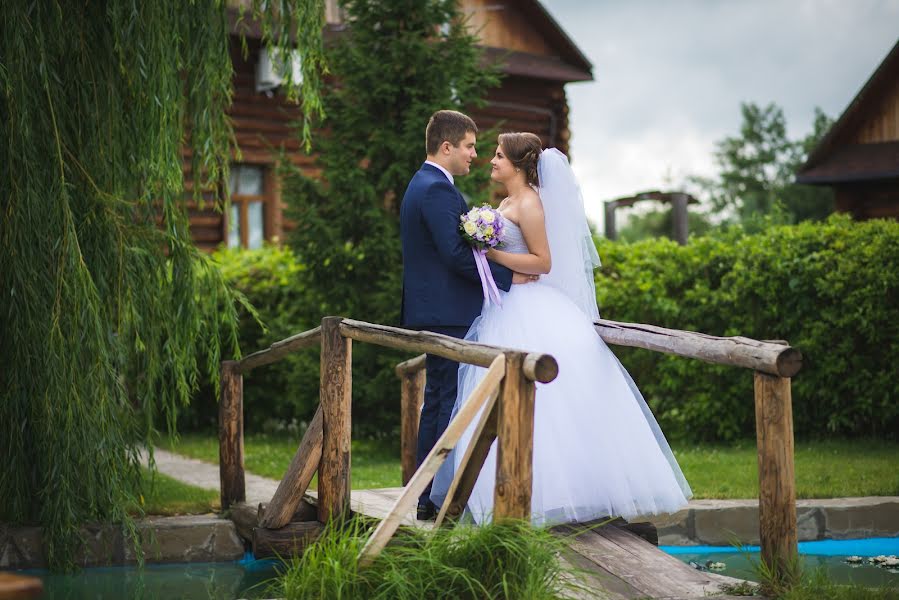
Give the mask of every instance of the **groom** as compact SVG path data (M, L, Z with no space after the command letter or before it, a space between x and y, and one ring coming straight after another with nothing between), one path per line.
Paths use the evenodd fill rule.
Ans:
M477 128L472 118L455 111L441 110L431 116L426 129L426 145L427 159L411 179L402 201L400 217L403 263L402 325L407 328L430 331L463 339L474 319L480 314L484 297L477 268L470 246L463 241L459 231L460 217L468 208L461 194L455 187L455 177L466 175L476 154L475 147ZM423 407L420 416L417 459L419 466L447 426L456 399L458 363L429 353L426 358L426 383ZM498 288L508 291L512 283L526 283L530 278L493 263L489 263ZM420 520L434 519L436 506L429 500L430 484L419 499L417 515Z

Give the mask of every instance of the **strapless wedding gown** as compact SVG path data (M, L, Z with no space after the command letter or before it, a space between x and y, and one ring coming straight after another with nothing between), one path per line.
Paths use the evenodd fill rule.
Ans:
M692 493L658 425L632 379L595 330L590 319L562 291L538 282L512 286L509 292L502 292L502 305L487 305L465 339L521 350L548 353L556 358L560 367L557 379L547 384L536 383L533 465L532 523L539 524L582 522L606 516L621 516L628 519L633 516L673 512L685 506ZM494 443L468 502L468 511L478 524L491 519L495 478L496 443ZM472 438L472 424L433 481L431 500L440 507L459 462ZM455 413L483 376L487 369L461 364ZM519 227L505 218L505 251L523 253L528 251Z

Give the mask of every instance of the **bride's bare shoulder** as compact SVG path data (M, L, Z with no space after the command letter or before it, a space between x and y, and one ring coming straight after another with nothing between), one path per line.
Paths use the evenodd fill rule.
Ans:
M520 200L520 205L522 209L530 211L540 211L542 214L543 208L542 201L538 193L533 188L528 188L522 192Z

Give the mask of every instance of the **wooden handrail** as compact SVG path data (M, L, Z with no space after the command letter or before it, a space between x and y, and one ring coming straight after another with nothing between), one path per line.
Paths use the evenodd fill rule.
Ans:
M664 352L714 363L742 367L781 377L792 377L802 368L802 355L798 349L774 342L765 342L743 337L719 337L695 332L670 329L649 325L600 320L595 325L596 331L607 343Z
M747 368L779 377L792 377L802 368L802 356L799 350L782 341L760 341L740 336L721 337L683 330L669 329L650 325L601 320L593 325L601 338L608 344L647 349L702 360L706 362ZM395 371L399 377L425 368L424 354L398 364Z
M489 367L497 356L511 352L521 352L517 350L462 340L448 336L427 331L416 331L346 319L342 319L340 326L340 334L354 340L411 351L424 352L437 355L457 362ZM558 364L552 355L540 353L526 353L523 368L526 377L532 380L547 383L554 380L558 374Z
M269 348L252 353L239 361L239 368L241 373L245 373L254 368L276 362L293 352L320 344L321 340L321 325L310 330L299 333L272 344Z

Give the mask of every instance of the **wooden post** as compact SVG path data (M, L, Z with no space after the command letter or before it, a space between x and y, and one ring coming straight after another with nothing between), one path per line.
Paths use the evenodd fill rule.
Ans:
M613 200L604 202L605 220L604 228L605 232L605 237L610 240L614 240L617 239L617 234L615 218L615 211L617 207L617 202Z
M401 452L402 482L404 487L409 481L417 469L417 449L420 409L423 402L424 391L426 382L426 372L424 368L413 371L408 371L401 374Z
M245 501L244 447L243 432L243 378L239 371L240 365L238 361L222 361L220 381L221 389L221 396L219 404L219 428L220 496L222 510L227 509L231 504Z
M351 408L352 377L351 372L352 341L340 335L339 327L342 317L324 317L321 326L320 393L323 435L322 454L319 467L318 498L319 522L326 523L329 519L350 514Z
M671 197L673 224L673 235L675 240L681 245L686 245L688 237L688 195L684 193L672 193Z
M771 567L777 569L782 576L791 577L791 562L797 554L797 518L795 497L794 448L790 379L766 374L756 371L754 377L759 479L759 524L762 560Z
M322 452L323 429L322 424L322 408L319 406L289 466L263 516L259 521L259 525L264 528L273 529L281 528L289 523L300 505L304 495L320 463Z
M523 366L525 354L520 352L508 352L506 356L506 373L500 393L497 420L497 432L498 444L494 498L494 519L498 521L509 518L529 520L531 516L533 437L534 428L535 384L524 375Z

